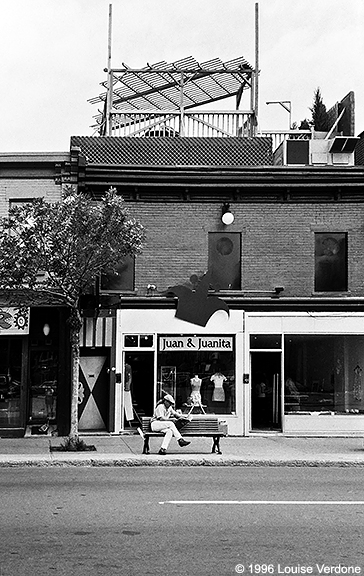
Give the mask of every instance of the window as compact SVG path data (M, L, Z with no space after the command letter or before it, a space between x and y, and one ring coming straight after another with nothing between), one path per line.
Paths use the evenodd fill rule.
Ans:
M208 268L211 273L211 284L213 289L218 290L241 290L241 237L240 233L209 233L208 242Z
M6 338L2 336L0 339L0 427L19 427L21 424L21 401L22 375L22 338L17 337L13 338Z
M315 233L315 291L320 292L334 292L347 291L347 233Z
M141 334L143 335L125 335L124 340L124 346L127 348L134 347L149 348L153 347L154 341L153 335L145 334Z
M158 374L157 397L161 398L162 392L172 394L176 401L176 407L188 413L193 407L208 414L235 414L235 345L233 336L164 335L159 337L158 356Z
M357 335L286 335L285 340L285 412L310 411L348 413L352 414L364 413L364 337Z
M25 198L18 198L20 199L12 198L14 199L9 199L9 209L17 207L22 208L26 205L32 204L34 200L35 199Z
M278 335L270 334L255 334L250 336L250 349L281 349L281 335L277 334Z
M135 256L126 256L118 268L117 274L110 274L106 273L101 275L101 291L114 292L130 291L134 290L134 280L135 260Z

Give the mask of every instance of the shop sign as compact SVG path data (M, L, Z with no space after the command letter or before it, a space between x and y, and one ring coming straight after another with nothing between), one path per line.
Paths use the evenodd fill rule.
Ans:
M233 337L219 336L164 336L159 338L159 351L206 351L233 351Z
M29 334L29 319L30 309L26 307L22 308L10 307L0 307L0 335L6 336L9 335L25 335Z

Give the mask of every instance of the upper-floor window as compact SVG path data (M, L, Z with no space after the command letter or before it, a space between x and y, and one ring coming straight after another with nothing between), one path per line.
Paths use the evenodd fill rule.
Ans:
M208 235L208 268L211 273L211 280L212 288L216 290L241 290L241 237L240 233L213 232Z
M315 233L315 291L320 292L336 292L347 291L347 233L336 233L326 232L324 233Z
M32 203L34 200L35 199L27 198L11 198L13 199L9 199L9 209L16 207L24 207L25 205L32 204Z
M126 256L123 260L118 267L118 271L117 274L108 274L106 273L101 275L101 291L116 292L129 291L134 290L134 280L135 260L135 256Z

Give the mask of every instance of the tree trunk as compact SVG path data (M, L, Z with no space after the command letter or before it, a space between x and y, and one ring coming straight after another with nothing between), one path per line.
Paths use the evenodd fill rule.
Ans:
M70 427L70 431L69 435L71 439L76 439L78 436L78 399L79 377L80 340L79 339L80 330L82 326L82 319L79 310L76 308L72 308L70 316L70 330L71 352L71 404Z

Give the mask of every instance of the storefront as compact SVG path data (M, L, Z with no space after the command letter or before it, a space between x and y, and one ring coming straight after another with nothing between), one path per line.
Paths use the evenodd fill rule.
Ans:
M176 318L173 310L150 310L119 310L117 316L116 349L116 380L113 410L116 432L129 428L128 419L152 414L154 405L164 392L174 395L177 408L216 415L227 424L230 435L245 435L276 432L291 435L363 435L364 426L364 314L310 312L272 313L245 312L241 310L230 310L230 316L220 311L212 316L204 328Z
M67 347L66 322L66 310L54 307L34 308L0 307L0 436L23 436L27 433L32 434L44 434L54 430L63 435L68 432L69 422L69 402L70 398L69 381L69 351Z
M260 430L275 429L287 434L318 435L362 435L364 430L364 315L357 313L338 313L303 312L286 314L274 313L247 313L245 318L246 334L245 364L249 367L251 386L244 400L251 406L249 419L246 423L245 433Z
M115 335L114 331L115 317L109 310L102 310L97 318L84 316L80 337L80 360L78 398L78 428L80 432L99 432L113 430L112 414L110 410L110 403L113 397L113 380L111 376L115 370L111 370L111 365L113 358Z
M23 435L25 422L26 392L24 384L26 380L27 362L27 346L29 331L29 320L30 312L29 308L1 307L0 310L0 429L1 435Z
M165 393L171 393L176 399L176 407L188 412L215 414L223 421L227 423L231 434L241 435L243 429L242 392L242 355L243 343L242 339L243 313L239 311L231 311L229 316L223 311L216 312L210 319L205 328L176 318L174 310L150 310L118 310L117 322L116 377L115 414L116 429L127 429L129 420L136 416L151 415L156 401Z

